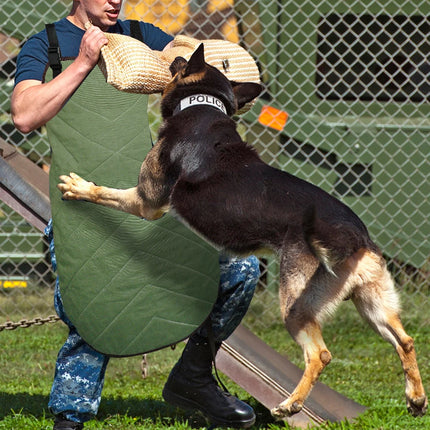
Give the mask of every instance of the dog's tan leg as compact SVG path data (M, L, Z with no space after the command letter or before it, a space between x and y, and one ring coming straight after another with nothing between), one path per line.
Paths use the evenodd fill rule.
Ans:
M154 208L147 204L139 195L137 191L137 187L126 189L118 189L95 185L94 183L87 181L74 173L70 173L70 175L64 175L60 176L61 182L57 186L63 194L63 199L68 200L83 200L129 213L136 216L150 220L158 219L167 211L168 207Z
M316 273L320 263L310 251L306 243L297 237L287 237L288 249L282 249L280 284L279 293L282 316L286 327L292 337L303 348L305 363L305 371L297 386L290 397L271 410L271 414L276 418L281 418L295 414L301 410L304 402L324 368L331 361L331 355L326 346L322 337L319 319L319 315L324 314L325 301L313 300L319 295L314 293L314 288L318 288L317 281L318 274Z
M316 321L308 321L301 323L287 320L286 325L296 341L302 348L304 352L305 364L305 369L302 377L290 397L271 410L272 415L278 419L293 415L301 410L305 401L319 377L321 373L331 360L331 355L326 346L323 339L320 326Z
M358 311L382 337L393 345L401 361L405 377L406 387L405 391L408 410L413 416L420 416L425 414L428 403L423 386L417 362L413 339L404 331L399 315L400 308L393 281L382 258L370 252L363 252L354 274L363 282L356 287L352 299Z
M405 390L408 411L414 416L421 416L426 413L428 402L424 389L421 378L417 362L413 339L406 333L398 316L394 315L388 322L389 328L396 338L397 342L393 344L398 354L401 361L405 377L405 381L406 385Z

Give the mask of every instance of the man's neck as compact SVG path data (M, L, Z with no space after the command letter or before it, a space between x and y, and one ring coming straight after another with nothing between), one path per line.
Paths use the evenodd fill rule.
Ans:
M88 18L87 20L84 24L83 20L79 19L78 15L76 14L74 14L70 13L66 18L67 20L77 27L83 30L86 30L85 26L86 22L89 22Z

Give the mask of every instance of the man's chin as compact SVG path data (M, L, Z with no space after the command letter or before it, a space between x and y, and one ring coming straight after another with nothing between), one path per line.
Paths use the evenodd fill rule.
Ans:
M103 20L98 22L98 23L93 21L92 24L98 27L103 31L107 31L110 27L114 26L117 22L117 19L105 19Z

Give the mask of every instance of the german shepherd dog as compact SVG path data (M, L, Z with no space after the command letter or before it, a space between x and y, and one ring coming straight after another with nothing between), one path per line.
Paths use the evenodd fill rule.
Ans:
M282 418L299 412L322 371L331 360L331 355L324 342L321 330L324 317L333 312L342 300L351 299L359 312L382 337L393 345L401 361L406 381L407 409L415 416L424 415L428 406L417 363L413 340L405 331L399 318L399 300L381 252L372 241L364 224L347 206L319 188L288 173L269 166L262 161L252 147L241 140L231 116L241 107L258 96L263 88L257 83L231 83L220 71L204 62L204 45L200 45L188 61L178 56L169 67L173 77L163 92L161 106L163 121L158 141L143 161L137 187L121 190L94 185L73 173L62 176L58 187L66 200L84 200L120 210L150 220L155 220L169 210L173 211L191 228L217 247L236 255L247 255L260 251L272 250L280 259L280 282L279 295L282 318L288 331L304 351L305 367L304 374L290 397L271 410L273 417Z

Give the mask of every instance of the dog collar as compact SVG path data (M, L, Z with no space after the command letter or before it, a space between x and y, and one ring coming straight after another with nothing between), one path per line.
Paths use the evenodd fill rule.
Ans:
M227 115L227 111L223 102L218 98L211 95L205 94L196 94L183 98L173 112L174 114L179 112L185 109L193 106L202 105L208 105L216 108L220 110Z

